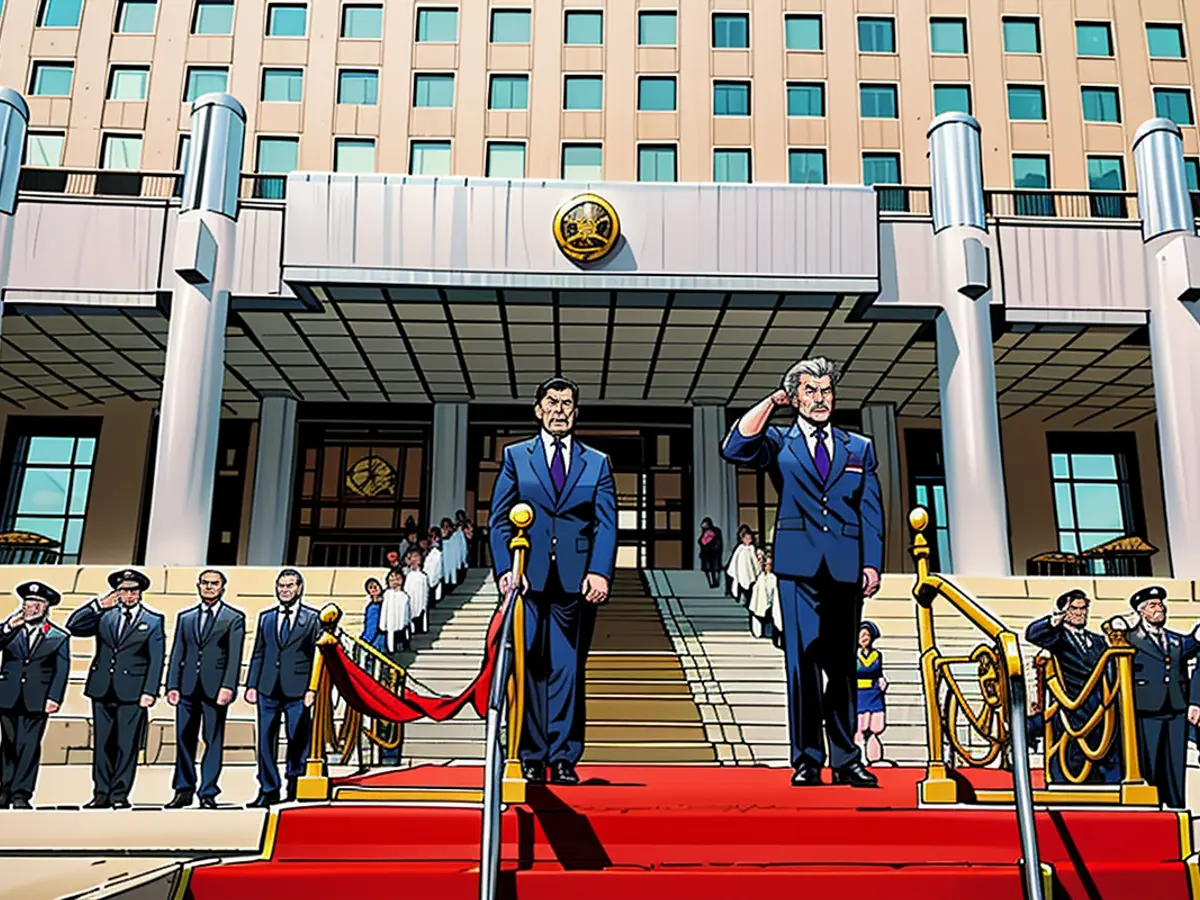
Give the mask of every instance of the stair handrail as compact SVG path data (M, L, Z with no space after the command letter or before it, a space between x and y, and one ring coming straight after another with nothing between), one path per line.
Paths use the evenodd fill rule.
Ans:
M919 649L926 714L929 757L925 779L920 783L921 801L928 803L958 802L957 782L950 778L944 749L948 741L969 764L983 765L960 745L954 730L959 707L965 710L969 724L992 744L994 752L988 755L988 763L1007 742L1011 752L1014 803L1022 854L1021 864L1024 900L1043 900L1044 894L1034 810L1026 713L1027 695L1018 636L952 583L929 570L930 547L924 532L929 523L929 511L919 506L910 511L909 522L914 534L911 551L917 571L913 594L916 601ZM938 650L934 630L932 603L940 596L989 639L989 644L981 644L968 656L945 656ZM970 707L949 666L966 662L976 663L979 686L984 696L984 708L978 716ZM940 685L947 686L945 722L938 695ZM994 721L996 734L990 732Z

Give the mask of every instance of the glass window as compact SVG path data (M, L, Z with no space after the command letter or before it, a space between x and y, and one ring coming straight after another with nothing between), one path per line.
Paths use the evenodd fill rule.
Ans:
M788 177L789 183L798 184L826 184L826 165L825 150L810 150L790 149L788 153Z
M1050 161L1047 155L1014 155L1012 160L1013 180L1014 188L1018 191L1045 191L1050 189ZM1018 193L1014 198L1014 212L1021 216L1052 216L1056 215L1054 197L1047 194L1030 194Z
M1185 58L1182 24L1163 24L1151 23L1146 25L1147 38L1149 54L1152 58Z
M1044 89L1040 86L1008 86L1007 93L1008 112L1010 120L1046 120Z
M23 165L38 167L57 167L61 166L65 138L63 134L28 133L24 154Z
M1085 452L1073 452L1075 443L1051 439L1051 469L1060 552L1079 553L1133 532L1133 525L1131 459L1123 452L1105 452L1100 446ZM1104 560L1092 560L1092 573L1105 574ZM1091 443L1103 445L1104 441L1099 437Z
M520 179L525 177L525 163L526 149L524 143L506 142L492 142L487 145L485 173L487 177Z
M16 454L16 464L10 478L8 496L16 498L8 511L6 529L33 532L61 543L61 563L76 563L79 559L81 540L86 518L97 439L93 436L43 436L36 433L18 438Z
M284 175L296 170L298 162L298 149L299 141L298 137L259 137L258 146L256 171L261 174L273 174Z
M531 37L531 12L527 10L504 10L498 9L492 11L490 40L494 43L508 43L519 44L530 43Z
M452 43L457 42L458 10L450 8L426 8L417 10L417 42L446 43Z
M1189 91L1185 89L1156 88L1154 92L1155 110L1157 116L1168 118L1180 125L1190 125L1194 124L1193 114Z
M897 89L895 85L860 85L860 114L862 118L886 118L893 119L898 118L898 108Z
M343 8L341 30L341 37L352 39L381 39L383 26L383 7L379 5L354 5L348 4Z
M858 47L860 52L895 53L895 44L894 21L891 17L859 17L858 22Z
M749 48L749 15L744 13L719 13L713 15L712 26L712 44L713 48L744 49Z
M644 182L673 182L677 181L676 147L672 145L643 145L638 148L638 165L637 180Z
M1077 55L1082 56L1095 56L1108 57L1113 55L1110 27L1108 23L1082 22L1077 22L1075 27L1076 31Z
M269 4L267 8L267 36L294 37L302 37L306 35L307 17L307 6L300 4Z
M337 102L341 104L358 105L376 105L378 101L378 89L379 77L378 72L369 70L342 70L339 74Z
M447 141L412 141L409 174L426 175L449 175L451 171L451 143Z
M101 160L101 168L119 170L136 170L141 167L142 135L110 135L104 135Z
M823 35L822 18L818 15L785 15L785 48L790 51L819 51L823 49Z
M1095 122L1109 122L1116 123L1121 121L1119 96L1118 89L1113 87L1082 87L1081 92L1084 121Z
M603 41L603 13L598 10L573 10L565 13L564 26L564 43L574 45L601 45ZM500 146L522 146L520 145L496 145Z
M1041 52L1039 21L1035 18L1005 17L1002 23L1004 50L1009 53L1030 53L1035 54Z
M1185 178L1189 192L1200 192L1200 159L1194 158L1184 158Z
M751 154L749 149L716 149L713 156L713 181L719 183L749 183L751 179Z
M497 74L491 76L489 99L489 109L500 110L528 110L529 98L529 76L525 74Z
M56 27L75 28L79 27L83 3L83 0L43 0L38 23L40 27Z
M371 139L354 138L356 139L340 138L335 140L334 171L342 173L370 173L375 171L375 141Z
M209 93L226 91L228 83L228 69L221 67L189 67L187 71L184 101L189 102L193 101L198 97Z
M966 85L937 85L933 87L934 114L939 115L949 111L968 113L972 113L970 87Z
M270 68L263 70L261 100L269 102L301 102L303 93L303 69L284 69Z
M824 84L817 84L791 83L786 86L787 110L787 116L821 117L825 115L825 107Z
M73 79L73 63L39 63L34 63L31 81L30 94L37 96L60 97L70 96Z
M601 110L603 105L603 80L601 75L575 75L564 78L564 110Z
M199 35L228 35L232 33L234 6L233 0L196 0L195 14L193 19L192 32Z
M677 13L673 11L639 11L638 16L638 44L642 46L675 46L677 39Z
M713 114L721 116L750 116L750 85L746 82L715 82L713 89Z
M879 184L900 184L900 159L898 154L890 153L864 153L863 158L863 184L869 186Z
M107 98L111 100L126 101L145 101L147 94L149 71L148 67L114 66L111 71Z
M967 54L967 24L965 19L955 18L932 18L930 24L931 52L942 54Z
M563 180L576 181L596 181L602 179L602 146L598 144L569 144L562 147L561 176Z
M674 76L649 76L639 78L638 85L638 111L676 111L676 80Z
M129 34L154 34L156 16L157 0L122 0L118 8L115 32Z
M415 107L451 108L454 104L454 75L449 73L430 74L426 73L419 73L414 76L414 98L413 103Z

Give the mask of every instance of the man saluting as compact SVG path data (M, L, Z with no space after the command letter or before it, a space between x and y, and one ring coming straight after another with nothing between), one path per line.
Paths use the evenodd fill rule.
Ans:
M854 739L856 728L856 644L864 600L879 589L883 549L883 516L875 452L870 438L831 427L837 368L823 357L798 362L786 373L782 388L753 406L732 428L720 451L728 462L769 471L781 495L775 527L773 560L783 624L793 785L820 785L820 769L825 759L821 725L824 714L834 784L873 787L878 780L864 768ZM793 406L799 417L789 429L767 426L772 413L784 406Z

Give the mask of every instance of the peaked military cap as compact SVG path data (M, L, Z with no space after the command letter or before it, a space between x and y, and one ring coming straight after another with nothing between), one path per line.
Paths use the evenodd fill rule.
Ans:
M1135 611L1144 603L1151 600L1166 600L1168 596L1167 590L1161 586L1153 586L1141 589L1133 594L1130 598L1130 606Z
M1078 589L1074 589L1061 594L1056 600L1055 605L1057 610L1061 611L1065 611L1072 601L1079 599L1086 600L1090 606L1090 599L1085 591Z
M15 590L16 595L23 601L28 600L42 600L49 606L57 605L61 599L60 593L52 587L41 582L35 581L27 581L17 586Z
M132 568L114 571L108 577L108 585L115 590L124 584L130 583L139 590L144 591L150 587L151 581L144 573Z

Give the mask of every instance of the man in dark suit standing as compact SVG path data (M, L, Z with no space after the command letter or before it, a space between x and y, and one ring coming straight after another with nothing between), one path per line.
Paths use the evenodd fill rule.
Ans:
M857 719L856 646L864 599L878 591L882 564L884 522L874 446L869 438L830 426L838 371L830 360L817 358L796 363L785 375L782 388L759 402L737 421L720 449L727 462L769 471L780 497L774 540L774 570L778 578L786 666L793 786L820 785L825 754L821 728L824 713L833 783L872 788L878 781L863 765L854 739ZM790 428L767 427L772 413L783 407L793 407L799 416Z
M616 495L609 457L584 445L573 436L579 400L578 386L564 378L551 378L537 389L534 412L542 427L538 436L506 448L491 502L490 537L494 568L502 596L507 596L512 586L509 510L520 501L530 504L536 513L528 535L531 543L526 570L526 712L520 749L524 778L532 783L544 781L548 765L554 784L578 784L576 766L583 753L586 721L584 671L598 605L607 599L617 551Z
M42 582L29 581L17 586L15 593L22 602L22 608L8 618L0 629L0 782L0 808L30 809L38 772L43 737L49 717L60 709L69 675L69 635L47 619L48 609L61 601L59 592Z
M1142 774L1146 781L1158 788L1160 801L1170 808L1185 808L1185 777L1189 687L1188 662L1200 654L1200 643L1193 633L1184 635L1167 629L1167 590L1160 585L1137 590L1129 600L1141 620L1128 636L1135 650L1133 665L1135 710L1139 728L1139 745ZM1196 689L1196 679L1192 680L1191 690Z
M245 614L223 601L227 577L218 570L208 569L199 573L197 585L200 603L179 613L166 678L167 702L176 708L176 760L174 782L175 797L165 806L170 809L191 806L196 794L196 757L199 734L203 724L205 749L199 798L201 808L215 809L222 761L226 715L237 686L245 636Z
M112 591L103 598L95 598L75 611L68 619L67 628L74 637L96 637L96 650L85 687L85 695L93 701L93 797L84 808L129 809L138 755L144 741L150 708L156 703L164 664L165 632L163 615L142 605L143 593L151 587L149 577L133 568L112 572L107 579Z
M245 692L246 702L257 706L257 754L259 794L248 806L263 808L279 803L281 786L277 758L281 719L286 721L287 748L286 755L287 801L295 800L297 782L306 764L311 733L311 707L316 697L309 687L319 630L318 612L303 603L304 578L296 569L285 568L277 576L275 589L278 605L262 612L259 616Z

